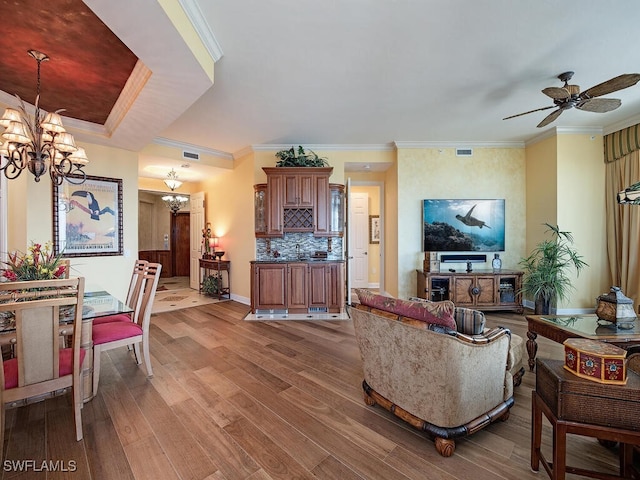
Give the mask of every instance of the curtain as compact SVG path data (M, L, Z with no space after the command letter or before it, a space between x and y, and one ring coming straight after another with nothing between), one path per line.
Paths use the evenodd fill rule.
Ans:
M640 205L621 205L617 203L617 193L629 186L640 181L640 150L636 149L615 160L605 160L606 166L605 184L606 202L606 235L608 259L612 279L615 286L620 286L625 295L633 299L637 304L640 300ZM623 145L619 142L620 134L616 140L608 144ZM621 133L617 131L614 135ZM607 143L605 140L605 151Z

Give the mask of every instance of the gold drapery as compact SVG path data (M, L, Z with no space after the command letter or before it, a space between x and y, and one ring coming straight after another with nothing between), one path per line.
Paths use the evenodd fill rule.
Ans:
M617 203L617 193L629 186L640 181L640 147L613 161L607 159L605 146L606 175L605 179L607 246L608 260L612 279L615 285L620 286L627 296L634 299L635 304L640 301L640 208L636 205L621 205ZM619 146L626 142L619 143L619 136L613 139L609 139L609 146L616 142ZM604 146L608 145L606 139L611 135L606 135ZM620 132L616 132L610 136L615 136Z
M604 160L606 164L616 161L616 160L625 156L632 152L640 149L640 124L635 125L604 136Z

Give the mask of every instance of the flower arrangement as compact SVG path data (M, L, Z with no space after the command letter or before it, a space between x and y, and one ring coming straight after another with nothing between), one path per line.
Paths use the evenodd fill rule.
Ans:
M47 242L44 246L42 244L31 242L27 253L17 252L9 253L7 262L3 262L6 267L0 270L0 276L5 278L8 281L18 281L39 280L63 278L66 272L66 266L63 262L61 253L57 255L54 254L51 242Z

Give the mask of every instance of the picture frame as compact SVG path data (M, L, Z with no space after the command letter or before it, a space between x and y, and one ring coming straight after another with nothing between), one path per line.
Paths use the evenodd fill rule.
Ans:
M61 254L66 257L106 256L123 255L123 210L122 179L86 175L84 183L74 182L76 178L81 182L83 175L69 175L71 181L64 179L60 185L54 183L52 191L53 195L53 244L55 255Z
M369 215L369 244L380 244L380 220L379 215Z

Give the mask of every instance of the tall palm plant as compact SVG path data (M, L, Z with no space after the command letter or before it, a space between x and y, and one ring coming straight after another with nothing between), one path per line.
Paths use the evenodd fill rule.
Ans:
M552 238L543 241L537 245L528 257L522 259L519 263L524 272L523 284L521 291L524 295L535 300L535 314L548 314L550 306L560 300L566 300L573 286L568 275L569 270L573 267L578 275L582 269L588 265L571 245L573 244L573 235L569 232L561 231L557 225L544 224L548 227L547 232L551 232Z

